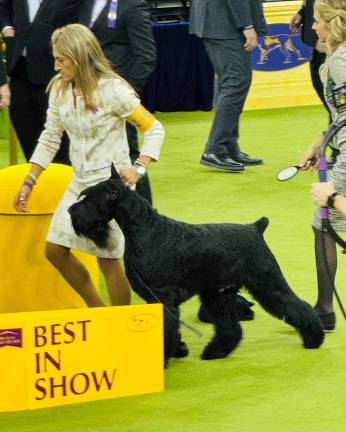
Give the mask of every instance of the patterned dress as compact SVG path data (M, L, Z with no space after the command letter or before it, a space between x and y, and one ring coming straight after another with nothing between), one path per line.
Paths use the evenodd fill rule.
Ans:
M76 236L71 223L70 216L67 210L77 199L82 190L109 178L112 163L118 168L131 164L126 133L126 118L140 105L140 101L132 88L123 80L119 78L101 78L95 91L93 97L95 104L91 109L87 109L84 102L84 98L80 96L74 97L72 83L68 86L67 91L63 93L53 89L50 94L46 124L30 162L35 163L45 168L51 162L59 148L63 131L67 131L70 141L70 148L69 152L74 172L72 180L58 205L52 218L46 240L52 243L81 250L103 258L121 258L124 251L124 237L117 223L113 219L109 224L111 229L109 243L107 249L100 249L90 240ZM140 152L157 161L163 137L159 130L153 133L148 131L143 134L149 133L149 139L145 138ZM155 129L155 125L150 129Z
M327 59L322 71L322 75L325 74L324 85L324 89L325 97L331 111L333 122L337 122L346 117L346 106L339 108L336 106L332 90L334 86L338 86L346 82L346 46L342 45ZM346 196L346 144L346 126L340 130L331 144L332 147L340 150L340 154L329 176L329 180L333 182L338 193ZM346 231L346 217L334 209L329 209L329 219L335 231ZM321 230L320 208L316 208L314 213L312 225L316 228Z

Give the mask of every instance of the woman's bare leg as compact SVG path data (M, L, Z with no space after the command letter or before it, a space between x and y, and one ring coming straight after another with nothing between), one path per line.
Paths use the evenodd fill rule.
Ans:
M108 292L113 306L126 305L130 304L130 286L121 263L119 259L98 258L99 265L104 275L107 286Z
M47 242L46 245L46 257L60 273L66 281L80 295L87 305L89 307L96 307L105 306L97 291L85 266L71 253L69 248L51 243Z

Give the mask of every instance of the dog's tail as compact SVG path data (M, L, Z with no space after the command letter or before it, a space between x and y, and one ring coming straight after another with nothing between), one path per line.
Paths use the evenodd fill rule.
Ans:
M258 231L259 232L263 234L269 223L269 222L268 218L264 217L261 218L255 222L255 226Z

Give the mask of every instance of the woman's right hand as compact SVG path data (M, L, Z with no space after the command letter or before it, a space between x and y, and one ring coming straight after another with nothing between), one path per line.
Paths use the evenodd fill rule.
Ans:
M312 172L316 167L316 161L318 160L320 147L323 141L323 137L319 137L307 150L303 156L303 157L299 165L302 170L309 170L309 168Z
M30 187L24 184L20 189L16 196L14 200L14 208L19 212L26 213L30 213L30 211L27 207L27 202L30 196L32 189L31 191Z

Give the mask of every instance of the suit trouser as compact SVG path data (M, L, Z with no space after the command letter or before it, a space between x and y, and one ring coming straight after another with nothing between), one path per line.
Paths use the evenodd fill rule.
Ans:
M320 78L319 70L321 65L325 62L326 56L324 53L321 53L314 49L313 48L312 54L312 58L310 62L310 72L313 86L320 99L324 105L329 115L329 123L331 123L331 115L329 111L329 108L325 100L324 96L323 85Z
M240 38L238 39L219 40L217 39L203 39L203 42L214 69L218 77L218 87L219 93L216 100L215 109L215 114L212 126L206 147L204 152L216 154L220 156L227 155L235 156L240 150L238 143L239 131L239 120L251 84L252 74L251 52L246 52L243 47L244 39Z
M321 65L325 62L326 58L326 54L320 52L314 49L313 48L312 54L312 58L310 62L310 71L312 83L314 88L320 99L324 105L328 113L329 119L329 125L332 121L331 114L328 106L325 99L324 94L323 85L321 81L319 70ZM338 156L340 150L332 149L331 153L334 158Z
M11 76L10 85L11 93L10 116L13 125L27 161L29 160L37 144L40 135L44 127L46 117L46 113L48 105L48 96L46 93L46 86L32 84L28 79L26 72L25 58L20 58ZM66 134L64 134L60 149L54 159L54 162L67 164L70 165L70 161L68 155L68 140Z

